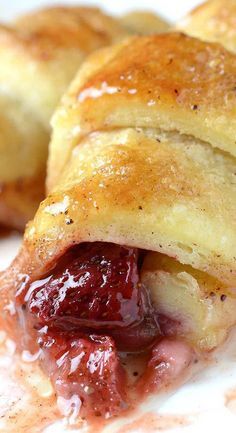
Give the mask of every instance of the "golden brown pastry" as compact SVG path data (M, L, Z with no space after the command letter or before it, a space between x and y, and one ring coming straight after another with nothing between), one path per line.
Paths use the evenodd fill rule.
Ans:
M145 35L165 32L169 29L170 25L161 17L151 12L145 11L131 11L123 16L121 19L121 23L130 31L136 34Z
M0 223L22 229L27 221L32 217L39 203L44 196L44 184L48 143L50 130L49 123L50 118L60 98L85 56L94 50L102 46L107 45L124 37L127 33L118 22L95 8L71 7L50 7L21 17L9 26L0 26L0 128Z
M235 0L208 0L196 8L191 12L185 18L181 20L177 26L179 29L190 35L206 41L218 42L231 51L236 52L236 4Z
M98 414L108 418L133 405L135 399L174 383L200 353L209 351L221 343L235 322L236 242L236 162L235 158L236 108L235 78L236 74L236 57L220 45L202 42L178 32L146 37L134 37L111 48L107 48L91 55L74 80L53 117L53 133L50 148L48 185L49 195L41 204L34 219L27 228L22 249L14 263L1 277L2 301L5 323L11 323L12 301L16 309L15 319L23 326L25 339L23 346L40 351L41 362L60 397L69 400L76 395L80 414L88 418ZM134 353L135 359L143 359L143 368L131 385L121 364L120 351Z

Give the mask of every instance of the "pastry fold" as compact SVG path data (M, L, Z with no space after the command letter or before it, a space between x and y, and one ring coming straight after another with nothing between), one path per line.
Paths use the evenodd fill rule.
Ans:
M45 195L44 185L50 130L50 118L61 96L70 82L82 61L90 52L102 46L108 45L125 37L127 33L118 21L102 13L99 9L78 7L52 7L23 16L8 26L0 25L0 55L1 59L0 72L0 209L0 223L22 229L27 221L33 216L39 203Z
M145 287L149 287L153 304L155 308L159 313L161 325L165 334L173 337L181 337L202 351L208 351L218 346L227 336L229 330L235 323L235 316L236 300L235 291L217 279L208 274L195 269L188 265L184 265L172 258L162 254L154 252L151 252L146 255L142 268L141 275L141 280ZM170 325L166 318L170 319L173 321Z
M197 7L178 23L177 28L192 36L199 38L206 41L216 42L220 43L232 52L236 52L236 4L234 0L209 0Z

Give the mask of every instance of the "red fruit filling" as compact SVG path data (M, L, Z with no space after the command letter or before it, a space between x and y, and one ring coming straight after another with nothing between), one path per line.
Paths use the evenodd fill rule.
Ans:
M137 267L137 250L109 244L94 243L78 246L68 252L58 264L52 275L41 283L32 284L28 293L29 298L28 305L30 312L37 316L40 322L44 324L55 321L62 326L66 323L72 327L76 327L107 328L113 328L126 327L142 321L144 308L141 290L138 283L139 279Z
M118 414L122 410L128 407L127 386L126 374L122 367L117 349L129 352L149 351L153 347L147 370L137 384L137 388L143 393L160 386L161 380L177 374L181 369L173 368L176 364L173 360L173 367L163 360L163 345L160 341L160 328L146 289L139 283L138 258L138 250L112 244L95 242L90 244L82 244L70 249L58 262L52 271L41 280L33 282L18 295L16 301L20 317L24 314L27 330L31 329L32 342L36 338L41 350L41 357L43 365L50 376L58 395L70 401L76 396L79 403L80 414L90 417L96 415L107 417ZM167 354L172 355L166 344L165 349ZM183 357L189 355L187 350L183 350Z
M38 342L43 351L43 359L47 370L58 394L62 396L67 400L72 400L73 396L78 396L77 404L81 416L93 413L96 416L102 416L107 418L117 414L123 409L127 407L126 401L125 388L126 380L124 371L120 364L113 340L107 336L99 336L95 335L85 336L71 336L61 333L50 332L39 337Z
M151 356L145 372L138 385L139 390L143 394L153 392L161 387L163 383L167 386L174 382L178 378L181 376L193 360L194 353L191 347L183 341L164 338L155 344L152 350Z

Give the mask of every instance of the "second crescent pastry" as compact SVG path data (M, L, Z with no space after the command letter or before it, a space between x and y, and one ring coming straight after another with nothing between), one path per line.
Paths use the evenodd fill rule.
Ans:
M27 221L33 216L39 203L45 195L44 190L47 154L50 131L50 118L59 100L84 58L94 50L123 38L128 34L116 20L102 13L99 9L78 7L52 7L34 12L21 17L9 26L0 25L0 127L0 224L12 226L21 230Z
M209 0L197 7L178 23L177 28L192 36L199 38L206 41L218 42L234 53L236 50L236 4L235 0Z

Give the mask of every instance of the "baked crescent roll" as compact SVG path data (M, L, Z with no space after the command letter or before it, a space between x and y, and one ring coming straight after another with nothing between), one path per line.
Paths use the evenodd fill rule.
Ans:
M123 16L121 19L121 23L130 31L136 34L145 35L166 32L170 27L168 23L164 19L157 15L153 13L146 11L131 11Z
M27 221L32 217L44 195L44 184L48 144L50 131L49 120L60 98L85 56L96 49L125 37L127 33L118 21L102 13L99 9L78 7L52 7L23 16L9 26L0 25L0 54L1 58L0 73L0 203L0 223L22 229Z
M236 4L235 0L209 0L199 6L192 11L183 19L178 23L177 28L192 36L199 38L206 41L219 42L229 50L235 52L236 50Z
M235 56L217 44L206 43L179 33L171 33L146 37L135 37L91 55L74 80L53 117L53 133L50 148L48 185L49 195L41 204L34 219L28 226L21 251L12 265L2 276L2 304L6 325L13 316L23 324L26 347L40 348L42 364L52 380L59 396L68 399L75 395L79 398L81 413L88 417L97 413L109 417L130 406L129 379L121 366L119 351L134 352L137 359L141 350L146 361L141 375L131 387L133 395L145 395L175 381L200 352L211 350L224 340L230 327L235 323L236 243L236 175L235 145L236 127ZM17 314L10 317L13 301Z

